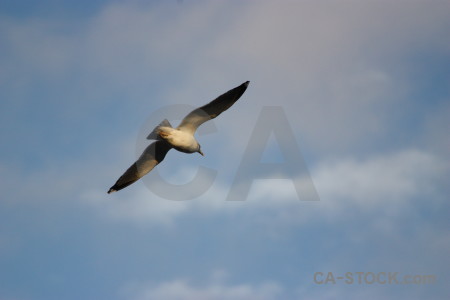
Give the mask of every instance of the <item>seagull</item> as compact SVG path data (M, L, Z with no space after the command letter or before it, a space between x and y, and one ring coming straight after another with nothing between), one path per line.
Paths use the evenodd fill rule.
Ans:
M147 147L135 163L126 170L125 172L107 192L109 194L120 190L132 184L151 171L157 165L162 162L169 150L173 148L181 152L188 153L198 153L204 156L200 145L194 136L198 127L207 121L215 118L228 109L243 95L249 84L249 80L221 95L209 103L190 112L181 122L177 128L173 128L167 119L163 120L148 136L147 139L156 141Z

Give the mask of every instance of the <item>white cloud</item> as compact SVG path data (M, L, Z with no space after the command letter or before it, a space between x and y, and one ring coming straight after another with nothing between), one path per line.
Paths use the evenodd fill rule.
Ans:
M291 122L306 141L307 145L317 151L328 153L331 148L334 154L370 143L390 132L392 108L407 103L407 92L414 88L414 83L406 82L406 74L403 69L415 48L409 46L420 42L426 45L446 50L444 39L448 21L438 6L434 7L416 1L405 6L387 2L350 2L331 5L315 2L290 2L282 4L278 2L259 2L245 9L242 18L229 26L210 54L215 64L195 66L207 76L220 66L220 61L229 61L233 67L238 66L238 70L225 69L229 73L245 74L253 80L248 101L260 105L282 105L288 113ZM237 122L232 131L243 133L232 143L239 143L237 147L244 147L248 134L247 129ZM239 119L246 119L251 125L256 106L248 105L236 113ZM426 21L437 18L436 22Z
M119 191L112 199L102 191L85 194L83 198L87 199L102 211L107 210L112 217L144 224L174 224L178 217L191 214L210 215L226 215L236 213L256 215L261 219L267 218L267 222L296 223L316 219L342 219L346 217L346 211L350 208L355 208L363 212L373 212L381 210L384 215L389 216L397 214L419 201L426 201L430 205L438 205L442 198L442 188L437 180L449 172L448 164L439 158L427 153L416 150L406 150L401 152L372 157L361 161L350 159L339 161L322 163L311 171L312 178L321 201L299 201L291 179L255 180L246 201L225 201L230 188L220 181L216 181L212 187L203 195L196 199L184 201L173 201L160 198L156 196L139 182L130 187L128 191Z
M365 161L358 161L354 159L345 159L332 163L324 163L314 171L314 178L323 199L351 199L350 201L369 206L374 204L403 201L410 199L415 196L420 196L433 193L435 180L448 170L445 161L428 153L412 149L382 156L374 157Z
M3 51L0 60L0 84L11 97L5 97L13 109L2 109L5 133L17 134L17 128L25 125L27 134L8 143L18 149L28 147L44 156L45 148L36 150L30 141L34 131L42 133L45 115L53 113L61 117L61 133L73 135L79 128L67 125L65 116L70 114L72 122L85 122L87 128L106 128L100 133L109 136L118 144L91 143L90 151L78 152L64 162L51 160L57 151L50 151L46 161L40 161L22 170L11 164L0 164L1 190L8 213L26 210L36 219L23 222L24 226L37 225L48 214L73 214L64 201L83 202L109 221L130 222L145 226L177 226L184 217L224 217L242 225L248 220L271 225L259 227L262 232L301 232L301 225L315 226L320 223L326 243L312 242L315 246L336 242L328 233L352 219L362 217L347 227L358 227L345 233L350 242L337 248L347 253L328 258L327 265L366 267L377 265L406 267L413 262L424 270L441 270L450 244L446 228L432 218L440 212L448 182L448 106L434 110L426 116L425 129L419 135L426 147L386 142L391 138L410 130L401 114L408 115L411 102L416 105L416 79L407 76L414 71L415 61L448 53L449 3L414 1L399 4L391 1L373 2L320 3L316 1L296 2L200 2L184 1L182 5L108 4L99 14L75 24L52 20L1 18L0 37ZM221 142L204 151L222 159L212 162L226 176L219 176L209 191L197 199L177 202L159 198L139 182L113 195L106 195L107 189L133 159L134 140L121 136L120 127L128 120L136 120L135 115L122 112L124 107L150 113L164 104L184 103L193 105L202 104L244 80L252 81L240 105L216 121ZM317 162L309 169L321 202L299 202L291 180L255 180L246 202L225 202L230 187L227 179L236 169L238 162L221 158L238 157L242 153L262 105L279 105L283 107L297 136ZM173 280L137 284L130 287L127 299L228 299L280 299L286 289L279 283L230 283L217 279L205 284L197 284L176 274ZM372 238L391 243L393 253L373 254L364 262L349 262L348 253L355 253L358 248L352 245L371 245ZM10 256L17 248L30 246L10 235L1 235L0 252ZM183 183L196 169L179 164L173 179ZM119 118L112 120L97 111L117 107L110 102L116 101ZM419 111L407 121L421 127L422 116ZM330 292L329 297L350 298L346 290ZM323 263L314 252L309 264ZM315 299L327 292L311 293L304 294ZM425 202L428 210L415 220ZM59 136L49 138L59 147ZM404 218L416 224L402 224ZM172 162L166 161L162 167L170 167ZM357 296L366 297L368 293L363 291ZM45 97L47 93L61 97ZM430 101L421 105L435 105ZM21 228L13 232L21 235Z
M211 300L218 299L222 300L231 299L235 300L244 299L266 300L275 299L280 299L283 290L279 284L272 282L263 283L258 285L246 284L238 284L234 285L221 282L215 282L205 285L194 285L183 279L177 279L172 281L164 282L157 284L137 284L129 285L121 291L127 299L140 300L166 299L171 300Z
M202 104L222 91L245 80L253 81L247 97L233 113L235 118L251 125L261 105L282 105L288 113L290 121L312 150L326 155L331 146L335 154L372 141L389 133L392 107L404 103L407 91L414 87L414 82L407 82L408 58L412 50L435 47L437 52L447 49L446 29L449 21L445 13L449 4L442 2L429 5L417 0L402 6L388 1L364 3L354 2L326 5L315 2L265 2L227 3L225 2L187 2L182 5L153 5L118 3L108 5L97 15L76 25L36 19L21 23L10 19L2 23L6 42L11 48L10 57L2 60L4 76L20 79L46 75L65 78L71 74L82 74L71 83L90 95L100 93L95 102L107 103L120 90L124 98L134 102ZM219 127L220 133L230 137L239 132L231 141L227 151L241 152L251 131L239 121L229 127ZM77 94L76 101L94 102L92 98ZM62 27L72 28L66 31L56 30ZM157 90L148 87L159 85ZM85 106L78 109L84 112Z

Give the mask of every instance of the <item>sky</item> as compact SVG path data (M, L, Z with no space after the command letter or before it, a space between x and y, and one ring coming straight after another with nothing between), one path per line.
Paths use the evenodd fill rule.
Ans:
M103 299L131 300L182 299L446 299L450 293L450 234L449 229L450 129L450 2L446 1L132 1L0 1L0 140L0 300ZM199 129L197 136L205 156L170 151L163 163L137 183L109 196L106 192L149 143L144 137L166 117L175 125L184 114L249 79L250 85L242 97L233 107Z

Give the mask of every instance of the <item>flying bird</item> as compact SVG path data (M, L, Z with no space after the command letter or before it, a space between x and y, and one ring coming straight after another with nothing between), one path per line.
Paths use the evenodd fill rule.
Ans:
M249 80L221 95L209 103L190 112L181 122L178 127L173 128L167 119L163 120L148 136L147 139L156 141L147 147L135 163L127 169L124 173L109 190L107 194L118 191L132 184L148 173L165 158L168 151L173 148L181 152L188 153L198 153L204 155L199 144L194 135L198 127L205 122L215 118L234 104L243 94L249 85Z

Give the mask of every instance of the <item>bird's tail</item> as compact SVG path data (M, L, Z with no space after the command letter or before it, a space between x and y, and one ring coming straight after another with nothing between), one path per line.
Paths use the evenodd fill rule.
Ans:
M162 127L172 127L170 123L167 119L164 119L160 124L153 129L153 130L147 137L148 140L159 140L157 141L164 140L160 137L159 132L159 128Z

